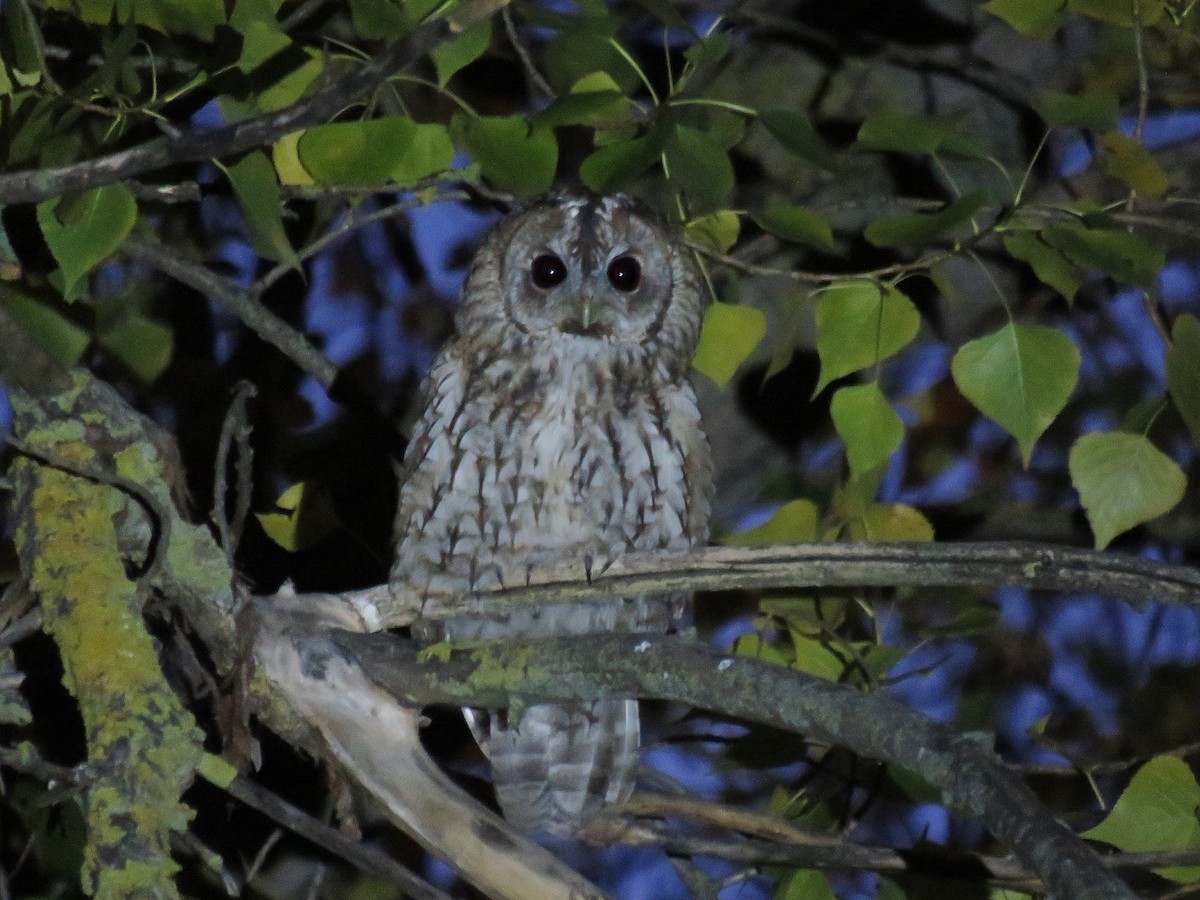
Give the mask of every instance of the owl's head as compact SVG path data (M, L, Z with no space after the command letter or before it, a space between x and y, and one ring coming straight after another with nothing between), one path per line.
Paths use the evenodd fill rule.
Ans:
M502 220L481 247L466 283L458 323L460 333L479 339L491 329L527 344L568 341L591 342L599 352L605 347L617 352L643 349L668 362L677 358L685 369L694 351L704 302L695 261L678 235L661 220L623 195L601 196L576 193L549 195Z

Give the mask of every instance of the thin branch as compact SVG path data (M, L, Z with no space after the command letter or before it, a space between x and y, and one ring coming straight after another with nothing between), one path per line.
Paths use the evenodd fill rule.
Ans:
M275 347L327 390L331 388L338 373L337 367L312 346L306 339L286 322L264 306L251 295L228 280L217 275L202 264L186 257L174 249L153 239L131 234L122 246L122 252L131 258L140 261L209 297L228 310L263 340Z
M940 790L947 805L975 816L1054 892L1062 897L1129 900L1135 895L1102 865L1097 854L1046 810L1017 774L1009 771L986 745L927 719L888 694L868 694L781 666L727 654L683 638L642 635L603 635L545 640L509 640L458 648L442 644L436 654L421 653L417 644L386 634L332 633L334 645L357 658L368 676L406 704L420 706L430 703L501 707L516 699L526 702L589 700L616 697L660 698L797 733L912 770ZM314 651L327 656L328 645L319 635Z
M683 836L657 824L613 821L605 837L609 842L660 849L672 855L711 856L733 862L758 866L784 866L830 870L861 870L887 874L919 873L926 878L962 879L964 869L976 870L979 878L1003 887L1030 893L1044 893L1045 884L1011 858L984 857L980 855L926 848L899 850L840 842L835 846L792 845L776 843L756 838L745 839Z
M900 262L870 270L855 272L817 272L799 269L764 266L748 262L736 257L714 251L710 245L696 241L686 241L690 248L742 274L761 276L782 276L803 284L821 285L853 279L879 279L924 270L953 255L955 251L949 249L937 248L926 252L916 259L908 262ZM991 232L990 228L957 245L956 250L978 243Z
M35 446L10 433L5 439L16 451L38 463L96 484L109 486L129 496L143 509L151 523L151 537L137 575L138 580L145 579L148 584L156 583L165 562L164 553L171 540L172 513L150 487L105 468L95 460L78 460L68 459L46 448Z
M555 92L538 70L519 35L509 7L505 6L501 12L501 16L509 42L519 59L529 81L545 98L551 99L555 98Z
M357 207L348 211L335 226L319 238L298 251L297 258L302 262L323 252L357 231L371 224L396 217L412 209L428 205L430 201L415 197L409 197L375 210L365 215L356 215ZM254 295L259 296L285 275L295 270L292 265L281 263L270 270L255 283L252 289ZM449 190L438 194L436 199L444 201L473 199L467 190ZM393 194L397 191L394 186L387 192Z
M393 860L386 854L349 838L254 782L238 776L224 789L233 797L277 823L366 872L387 880L415 900L449 900L449 896Z
M1132 0L1134 44L1138 78L1138 92L1137 113L1135 121L1133 137L1140 144L1143 138L1143 133L1149 105L1149 79L1144 47L1144 38L1142 16L1141 0Z
M214 468L214 500L212 518L217 527L220 543L230 567L234 568L234 557L250 507L252 496L253 448L249 440L252 430L246 408L247 401L257 395L257 388L248 381L241 381L235 387L234 396L222 424ZM235 511L231 519L226 512L227 477L230 456L235 444L237 453L236 460Z
M271 143L296 130L328 121L349 105L416 61L440 42L485 19L504 6L507 0L472 0L456 9L452 18L429 21L371 61L282 110L214 129L190 129L176 136L157 138L113 154L53 169L31 169L0 174L0 204L31 203L68 193L122 181L171 165L226 156Z
M52 787L61 788L65 785L80 789L86 778L85 769L60 765L45 760L27 743L20 749L0 745L0 765L28 775Z

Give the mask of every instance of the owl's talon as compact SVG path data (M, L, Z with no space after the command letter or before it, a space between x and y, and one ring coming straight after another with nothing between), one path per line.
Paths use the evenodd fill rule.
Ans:
M590 554L586 554L584 558L584 564L586 581L590 585L592 582L592 578L593 556Z
M534 563L526 563L525 582L525 586L528 587L531 585L532 577L532 573L534 569Z

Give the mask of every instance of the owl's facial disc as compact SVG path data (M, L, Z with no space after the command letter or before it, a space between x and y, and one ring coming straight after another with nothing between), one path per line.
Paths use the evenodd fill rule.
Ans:
M623 343L640 343L661 325L664 307L670 302L675 272L670 240L658 224L634 211L623 198L584 196L557 201L552 207L536 207L514 222L503 252L501 281L505 286L506 307L512 321L526 334L550 336L559 335Z

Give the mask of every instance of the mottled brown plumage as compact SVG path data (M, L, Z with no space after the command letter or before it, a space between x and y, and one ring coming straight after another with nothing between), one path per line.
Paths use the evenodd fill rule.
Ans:
M435 362L423 388L426 405L406 454L396 528L397 555L390 579L430 594L455 594L477 586L522 584L538 566L577 559L581 578L627 551L686 550L707 537L711 484L708 450L687 373L698 336L704 298L691 254L670 229L625 198L559 193L505 218L490 234L471 266L456 321L457 333ZM527 831L569 834L602 805L628 796L639 743L638 704L631 699L569 705L537 704L517 713L466 710L474 734L490 760L500 805L511 822ZM559 604L491 617L451 620L423 632L429 638L469 639L584 634L617 631L662 633L678 626L688 597L621 598L602 604Z

